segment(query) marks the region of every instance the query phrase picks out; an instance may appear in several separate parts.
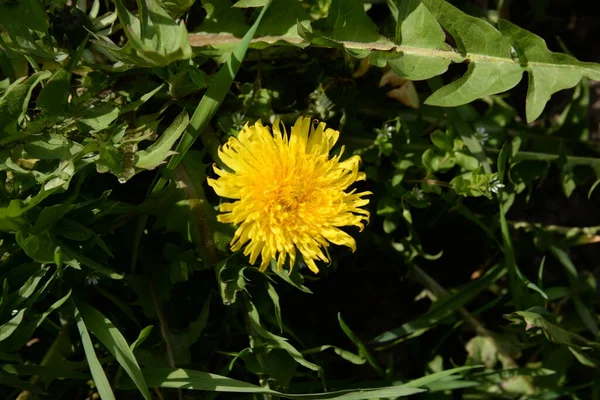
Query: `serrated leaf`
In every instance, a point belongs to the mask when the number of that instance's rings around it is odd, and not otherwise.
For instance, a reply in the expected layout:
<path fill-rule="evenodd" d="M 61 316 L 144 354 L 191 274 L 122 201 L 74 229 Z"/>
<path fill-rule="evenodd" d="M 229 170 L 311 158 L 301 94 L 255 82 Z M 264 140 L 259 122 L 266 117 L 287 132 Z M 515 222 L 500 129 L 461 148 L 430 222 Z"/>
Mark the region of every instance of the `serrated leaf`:
<path fill-rule="evenodd" d="M 386 62 L 400 76 L 410 80 L 424 80 L 444 73 L 452 60 L 451 57 L 442 57 L 443 52 L 449 52 L 450 48 L 445 42 L 445 35 L 441 27 L 427 7 L 419 0 L 394 0 L 389 2 L 392 9 L 392 13 L 397 21 L 395 41 L 400 47 L 395 54 L 387 52 L 373 52 L 370 56 L 369 61 L 374 64 L 379 65 Z"/>
<path fill-rule="evenodd" d="M 499 20 L 499 28 L 503 36 L 507 38 L 516 51 L 523 69 L 529 73 L 529 87 L 527 95 L 526 110 L 527 122 L 531 122 L 538 118 L 552 94 L 560 90 L 575 87 L 584 76 L 596 80 L 600 80 L 600 64 L 581 62 L 569 55 L 549 51 L 545 42 L 542 38 L 515 25 L 505 20 Z"/>
<path fill-rule="evenodd" d="M 452 36 L 456 42 L 459 53 L 465 56 L 469 62 L 467 71 L 464 76 L 434 92 L 424 103 L 431 105 L 450 107 L 466 104 L 485 96 L 502 92 L 512 88 L 521 80 L 523 71 L 520 65 L 512 60 L 510 42 L 497 30 L 491 25 L 481 19 L 470 16 L 443 0 L 422 0 L 427 7 L 441 24 Z"/>

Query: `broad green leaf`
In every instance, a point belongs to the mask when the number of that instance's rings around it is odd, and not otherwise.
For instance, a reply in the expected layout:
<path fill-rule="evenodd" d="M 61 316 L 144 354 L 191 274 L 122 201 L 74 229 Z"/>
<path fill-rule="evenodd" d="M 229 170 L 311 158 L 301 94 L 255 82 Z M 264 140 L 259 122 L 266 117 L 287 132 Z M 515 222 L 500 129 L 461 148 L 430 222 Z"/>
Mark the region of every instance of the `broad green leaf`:
<path fill-rule="evenodd" d="M 82 342 L 83 347 L 94 383 L 102 399 L 103 400 L 116 400 L 115 396 L 101 364 L 98 359 L 92 342 L 85 323 L 81 316 L 81 314 L 73 302 L 73 314 Z"/>
<path fill-rule="evenodd" d="M 238 8 L 232 8 L 231 0 L 201 0 L 203 6 L 207 13 L 206 17 L 200 26 L 196 29 L 195 33 L 219 34 L 228 33 L 238 37 L 242 37 L 248 29 L 245 20 L 244 15 L 242 10 Z M 194 33 L 192 37 L 196 36 Z"/>
<path fill-rule="evenodd" d="M 519 62 L 528 73 L 529 77 L 529 87 L 527 95 L 526 108 L 527 122 L 531 122 L 538 118 L 552 94 L 560 90 L 571 88 L 575 86 L 585 77 L 596 80 L 600 80 L 600 64 L 581 62 L 569 55 L 549 51 L 544 40 L 538 36 L 504 20 L 499 20 L 499 31 L 508 39 L 519 57 Z"/>
<path fill-rule="evenodd" d="M 190 45 L 187 38 L 187 30 L 183 21 L 176 23 L 162 6 L 158 0 L 137 1 L 139 12 L 139 18 L 130 13 L 121 0 L 115 0 L 119 19 L 130 42 L 121 50 L 128 54 L 133 49 L 140 62 L 138 66 L 165 66 L 174 61 L 190 59 L 192 54 Z"/>
<path fill-rule="evenodd" d="M 45 208 L 41 211 L 32 229 L 32 233 L 39 234 L 45 231 L 51 227 L 57 222 L 63 218 L 65 214 L 69 211 L 70 206 L 67 204 L 57 204 Z"/>
<path fill-rule="evenodd" d="M 173 122 L 159 138 L 157 141 L 145 150 L 139 151 L 136 154 L 136 161 L 135 166 L 139 168 L 151 170 L 164 163 L 167 157 L 174 153 L 171 149 L 176 140 L 180 137 L 189 124 L 189 118 L 187 112 L 184 110 L 177 116 Z"/>
<path fill-rule="evenodd" d="M 298 31 L 297 24 L 302 24 L 307 27 L 311 22 L 300 2 L 296 0 L 276 0 L 269 8 L 265 14 L 264 18 L 257 30 L 255 36 L 258 39 L 263 36 L 276 37 L 281 40 L 293 38 L 301 40 Z M 266 1 L 261 1 L 266 4 Z"/>
<path fill-rule="evenodd" d="M 58 116 L 67 112 L 68 106 L 68 102 L 71 86 L 71 72 L 65 69 L 59 69 L 50 79 L 39 95 L 36 101 L 37 107 L 45 111 L 50 116 Z"/>
<path fill-rule="evenodd" d="M 87 37 L 79 45 L 76 50 L 71 56 L 66 66 L 55 73 L 50 79 L 40 93 L 37 99 L 36 104 L 38 108 L 43 109 L 48 116 L 59 116 L 68 110 L 71 85 L 72 72 L 79 61 L 88 42 Z"/>
<path fill-rule="evenodd" d="M 16 330 L 19 326 L 23 320 L 25 309 L 21 309 L 14 317 L 2 325 L 0 327 L 0 342 L 4 341 L 12 335 Z"/>
<path fill-rule="evenodd" d="M 380 35 L 377 31 L 377 26 L 366 14 L 361 0 L 333 0 L 331 4 L 327 18 L 325 22 L 331 31 L 331 39 L 338 41 L 363 42 L 374 42 L 380 39 Z"/>
<path fill-rule="evenodd" d="M 29 257 L 34 260 L 41 263 L 53 263 L 55 250 L 57 246 L 47 232 L 37 235 L 29 235 L 23 231 L 19 231 L 16 236 L 16 240 L 18 244 Z"/>
<path fill-rule="evenodd" d="M 150 400 L 151 396 L 137 361 L 132 351 L 123 336 L 113 323 L 98 311 L 92 307 L 86 304 L 81 304 L 79 308 L 86 326 L 101 342 L 115 358 L 125 371 L 129 375 L 140 391 L 145 400 Z"/>
<path fill-rule="evenodd" d="M 48 38 L 48 30 L 49 26 L 43 2 L 39 0 L 20 0 L 15 2 L 11 1 L 6 1 L 0 2 L 0 25 L 12 40 L 14 46 L 16 51 L 49 59 L 53 58 L 53 54 L 42 47 L 38 38 Z"/>
<path fill-rule="evenodd" d="M 373 341 L 379 343 L 387 342 L 409 336 L 414 337 L 437 325 L 441 320 L 472 300 L 480 293 L 487 289 L 493 283 L 505 275 L 507 271 L 500 265 L 496 265 L 480 278 L 470 283 L 457 292 L 452 294 L 446 298 L 442 299 L 435 303 L 432 309 L 417 319 L 407 323 L 398 328 L 384 333 L 376 337 Z"/>
<path fill-rule="evenodd" d="M 150 334 L 153 327 L 154 326 L 150 325 L 141 330 L 139 334 L 137 339 L 130 345 L 130 348 L 132 352 L 138 347 L 147 339 Z"/>
<path fill-rule="evenodd" d="M 0 98 L 0 145 L 5 140 L 17 134 L 17 130 L 19 125 L 23 120 L 34 88 L 42 81 L 49 78 L 52 74 L 48 71 L 40 71 L 27 78 L 20 78 L 11 84 L 2 94 Z"/>
<path fill-rule="evenodd" d="M 40 269 L 32 275 L 29 278 L 18 290 L 10 295 L 10 304 L 6 306 L 11 309 L 14 309 L 20 305 L 25 301 L 31 297 L 34 293 L 38 285 L 46 274 L 48 270 L 48 267 L 40 268 Z"/>
<path fill-rule="evenodd" d="M 353 389 L 313 394 L 295 394 L 283 393 L 226 377 L 214 374 L 186 369 L 156 368 L 146 368 L 142 370 L 150 387 L 161 387 L 233 393 L 243 393 L 268 394 L 288 399 L 323 400 L 327 399 L 346 400 L 357 400 L 406 396 L 424 391 L 422 389 L 403 387 L 399 386 L 364 389 Z M 122 388 L 129 388 L 124 384 Z"/>
<path fill-rule="evenodd" d="M 28 207 L 24 207 L 23 201 L 17 200 L 11 200 L 7 206 L 0 207 L 0 231 L 19 231 L 28 224 L 23 215 L 27 211 Z"/>
<path fill-rule="evenodd" d="M 555 324 L 550 322 L 540 314 L 532 310 L 530 311 L 518 311 L 507 315 L 504 317 L 516 322 L 524 322 L 526 330 L 537 328 L 541 329 L 547 339 L 555 343 L 570 346 L 581 349 L 582 347 L 593 346 L 600 348 L 600 343 L 595 343 L 575 333 L 569 331 Z"/>
<path fill-rule="evenodd" d="M 446 55 L 450 48 L 445 42 L 445 34 L 441 27 L 427 7 L 419 0 L 393 0 L 388 3 L 393 9 L 393 14 L 397 22 L 395 41 L 399 46 L 396 53 L 384 52 L 372 52 L 369 58 L 370 63 L 380 66 L 386 62 L 399 76 L 409 80 L 424 80 L 444 73 L 452 60 Z"/>
<path fill-rule="evenodd" d="M 102 103 L 84 111 L 77 121 L 77 125 L 82 132 L 89 133 L 97 132 L 107 128 L 115 121 L 119 114 L 119 108 L 108 103 Z"/>
<path fill-rule="evenodd" d="M 31 318 L 19 325 L 16 331 L 16 334 L 9 338 L 0 345 L 0 350 L 8 352 L 17 351 L 27 343 L 35 331 L 46 319 L 50 314 L 60 308 L 69 298 L 71 294 L 70 290 L 66 295 L 54 302 L 48 309 L 36 318 Z M 38 292 L 38 296 L 45 292 L 44 288 Z M 47 284 L 51 282 L 53 280 L 49 280 Z"/>
<path fill-rule="evenodd" d="M 422 0 L 429 10 L 441 24 L 453 37 L 457 45 L 458 52 L 466 57 L 469 62 L 467 71 L 464 76 L 434 92 L 424 103 L 432 105 L 451 107 L 469 103 L 479 98 L 505 91 L 515 86 L 521 79 L 523 71 L 519 64 L 513 61 L 511 54 L 511 44 L 504 36 L 491 25 L 481 19 L 467 15 L 444 0 Z"/>

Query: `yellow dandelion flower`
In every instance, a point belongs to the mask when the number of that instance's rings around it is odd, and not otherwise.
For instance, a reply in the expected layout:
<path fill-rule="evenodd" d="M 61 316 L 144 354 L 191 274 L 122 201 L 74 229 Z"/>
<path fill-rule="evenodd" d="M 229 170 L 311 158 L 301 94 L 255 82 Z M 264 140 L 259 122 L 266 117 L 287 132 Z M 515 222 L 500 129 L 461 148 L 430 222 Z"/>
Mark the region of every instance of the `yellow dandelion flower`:
<path fill-rule="evenodd" d="M 271 130 L 258 122 L 252 126 L 246 125 L 236 138 L 231 137 L 219 150 L 219 158 L 232 171 L 227 171 L 214 167 L 217 179 L 208 179 L 209 184 L 219 196 L 237 201 L 220 204 L 219 222 L 234 223 L 238 227 L 231 243 L 231 251 L 237 251 L 247 244 L 243 254 L 250 257 L 251 265 L 261 256 L 260 270 L 264 272 L 271 260 L 275 260 L 280 271 L 288 256 L 292 269 L 298 251 L 307 265 L 316 274 L 319 270 L 314 261 L 330 262 L 324 253 L 330 242 L 356 249 L 355 239 L 338 228 L 344 226 L 357 226 L 362 230 L 369 217 L 369 212 L 361 208 L 370 202 L 363 197 L 371 192 L 355 193 L 356 189 L 346 192 L 349 186 L 355 182 L 366 178 L 364 173 L 358 170 L 360 157 L 356 155 L 340 162 L 343 148 L 339 154 L 330 158 L 329 153 L 339 137 L 339 132 L 325 127 L 325 123 L 313 124 L 309 117 L 301 117 L 296 122 L 289 135 L 278 119 Z"/>

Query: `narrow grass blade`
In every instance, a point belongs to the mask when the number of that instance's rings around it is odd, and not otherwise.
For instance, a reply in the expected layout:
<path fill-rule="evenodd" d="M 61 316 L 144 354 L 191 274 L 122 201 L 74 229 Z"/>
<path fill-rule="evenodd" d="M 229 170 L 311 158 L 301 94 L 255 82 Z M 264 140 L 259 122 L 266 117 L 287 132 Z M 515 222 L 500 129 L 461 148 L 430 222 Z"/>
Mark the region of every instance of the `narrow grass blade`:
<path fill-rule="evenodd" d="M 324 393 L 308 394 L 295 394 L 283 393 L 226 377 L 209 373 L 186 369 L 158 368 L 145 368 L 143 372 L 150 387 L 160 387 L 232 393 L 243 393 L 266 394 L 288 399 L 300 399 L 313 400 L 326 399 L 349 400 L 365 400 L 369 399 L 405 396 L 425 391 L 423 389 L 400 386 L 396 386 L 362 389 L 354 389 Z M 134 385 L 121 385 L 125 389 L 131 389 Z"/>
<path fill-rule="evenodd" d="M 151 396 L 142 373 L 135 357 L 125 339 L 113 323 L 98 311 L 92 307 L 86 304 L 81 304 L 80 307 L 83 318 L 90 331 L 96 336 L 115 358 L 136 385 L 146 400 L 151 400 Z"/>
<path fill-rule="evenodd" d="M 506 269 L 499 264 L 491 269 L 483 276 L 479 279 L 467 285 L 461 290 L 440 301 L 429 311 L 417 319 L 404 324 L 398 328 L 386 332 L 376 337 L 373 341 L 377 343 L 383 343 L 402 338 L 411 335 L 415 337 L 423 333 L 437 324 L 442 319 L 449 315 L 473 299 L 480 293 L 485 290 L 493 283 L 506 274 Z"/>
<path fill-rule="evenodd" d="M 85 323 L 81 316 L 80 312 L 75 305 L 73 301 L 72 303 L 74 308 L 74 318 L 76 322 L 78 330 L 82 339 L 82 343 L 88 364 L 96 387 L 102 400 L 116 400 L 115 396 L 109 383 L 105 373 L 97 357 L 88 331 Z"/>
<path fill-rule="evenodd" d="M 223 101 L 238 71 L 242 61 L 261 21 L 270 5 L 271 1 L 268 1 L 265 5 L 254 23 L 244 36 L 241 41 L 232 53 L 229 60 L 224 64 L 216 75 L 208 88 L 206 93 L 202 98 L 191 119 L 188 128 L 181 138 L 176 148 L 177 153 L 171 157 L 165 169 L 167 173 L 172 172 L 183 158 L 188 150 L 204 130 L 216 112 Z M 162 189 L 166 183 L 167 179 L 163 175 L 156 183 L 152 191 L 153 195 Z"/>

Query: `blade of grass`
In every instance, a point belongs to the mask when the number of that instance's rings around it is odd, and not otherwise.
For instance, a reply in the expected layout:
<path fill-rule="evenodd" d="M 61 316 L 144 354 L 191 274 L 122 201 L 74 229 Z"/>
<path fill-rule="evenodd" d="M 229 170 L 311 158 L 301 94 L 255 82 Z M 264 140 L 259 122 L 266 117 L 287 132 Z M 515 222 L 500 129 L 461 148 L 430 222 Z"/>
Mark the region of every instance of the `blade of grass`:
<path fill-rule="evenodd" d="M 562 249 L 555 246 L 551 246 L 550 251 L 564 267 L 567 273 L 570 286 L 573 292 L 572 298 L 577 312 L 580 318 L 588 330 L 593 333 L 594 337 L 600 335 L 600 329 L 589 309 L 584 304 L 579 294 L 581 284 L 580 283 L 580 279 L 576 268 L 568 254 Z"/>
<path fill-rule="evenodd" d="M 283 393 L 270 389 L 215 374 L 186 369 L 154 368 L 145 368 L 143 371 L 149 386 L 154 387 L 174 388 L 233 393 L 248 393 L 273 395 L 288 399 L 303 399 L 312 400 L 325 399 L 356 400 L 405 396 L 425 391 L 423 389 L 400 386 L 396 386 L 362 389 L 352 389 L 326 393 L 306 394 L 295 394 Z M 124 389 L 131 389 L 134 385 L 123 385 Z"/>
<path fill-rule="evenodd" d="M 506 268 L 500 265 L 496 265 L 480 278 L 467 285 L 461 290 L 440 301 L 430 310 L 419 318 L 404 324 L 398 328 L 385 332 L 374 339 L 373 342 L 380 343 L 388 342 L 406 337 L 410 335 L 418 336 L 434 326 L 441 320 L 457 310 L 470 301 L 496 281 L 506 274 Z"/>
<path fill-rule="evenodd" d="M 162 173 L 150 190 L 147 197 L 155 195 L 163 189 L 169 176 L 181 161 L 191 146 L 205 129 L 223 101 L 230 88 L 248 49 L 251 40 L 254 36 L 259 25 L 271 2 L 270 1 L 264 6 L 256 20 L 233 51 L 230 57 L 217 73 L 197 107 L 184 134 L 180 139 L 176 148 L 176 153 L 169 160 L 166 166 L 162 168 Z M 137 227 L 132 249 L 131 272 L 134 273 L 136 264 L 139 245 L 142 237 L 142 233 L 145 228 L 148 216 L 144 215 L 140 219 Z"/>
<path fill-rule="evenodd" d="M 95 352 L 94 347 L 85 323 L 78 309 L 73 301 L 71 301 L 75 321 L 82 340 L 82 343 L 88 364 L 96 387 L 100 395 L 103 400 L 116 400 L 115 396 L 104 371 L 99 361 Z"/>
<path fill-rule="evenodd" d="M 151 396 L 139 366 L 135 357 L 125 339 L 113 323 L 98 311 L 84 303 L 80 305 L 81 313 L 88 329 L 93 333 L 115 358 L 136 385 L 146 400 L 151 400 Z"/>
<path fill-rule="evenodd" d="M 269 0 L 262 9 L 257 19 L 244 36 L 239 44 L 233 51 L 229 59 L 221 68 L 208 88 L 206 93 L 202 98 L 191 119 L 188 127 L 181 138 L 175 150 L 178 153 L 172 156 L 163 171 L 163 176 L 160 177 L 152 189 L 151 194 L 155 194 L 163 188 L 167 181 L 166 177 L 171 173 L 184 157 L 186 153 L 192 145 L 202 133 L 216 112 L 226 96 L 244 58 L 251 40 L 254 36 L 259 25 L 262 19 L 270 5 L 271 0 Z"/>

